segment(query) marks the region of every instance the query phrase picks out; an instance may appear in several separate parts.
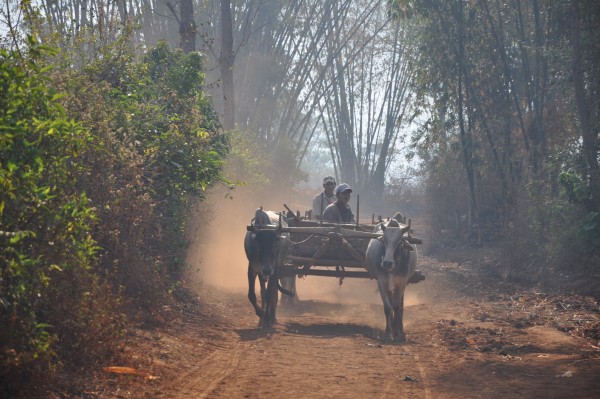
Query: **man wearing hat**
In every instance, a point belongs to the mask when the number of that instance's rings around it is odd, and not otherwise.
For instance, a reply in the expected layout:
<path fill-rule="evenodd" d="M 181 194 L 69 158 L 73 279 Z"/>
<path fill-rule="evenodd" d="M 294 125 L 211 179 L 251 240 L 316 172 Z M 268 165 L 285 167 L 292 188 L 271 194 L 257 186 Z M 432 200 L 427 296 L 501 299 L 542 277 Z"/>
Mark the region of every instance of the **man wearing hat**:
<path fill-rule="evenodd" d="M 334 190 L 336 186 L 336 181 L 334 177 L 330 176 L 323 177 L 323 183 L 324 191 L 314 197 L 312 204 L 312 219 L 320 220 L 322 214 L 324 209 L 328 206 L 336 201 L 336 197 L 334 193 Z"/>
<path fill-rule="evenodd" d="M 349 203 L 352 190 L 348 184 L 343 183 L 335 188 L 336 201 L 327 207 L 323 213 L 323 220 L 328 222 L 337 223 L 355 223 L 354 215 L 352 213 Z"/>

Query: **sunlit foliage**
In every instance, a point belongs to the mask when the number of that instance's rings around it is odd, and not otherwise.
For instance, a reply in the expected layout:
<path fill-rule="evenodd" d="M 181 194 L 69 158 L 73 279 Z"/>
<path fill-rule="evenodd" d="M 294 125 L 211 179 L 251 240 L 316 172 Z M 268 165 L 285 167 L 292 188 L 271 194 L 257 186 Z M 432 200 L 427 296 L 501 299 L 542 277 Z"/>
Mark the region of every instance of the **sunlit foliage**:
<path fill-rule="evenodd" d="M 75 52 L 59 54 L 29 38 L 27 52 L 1 52 L 0 109 L 0 324 L 10 327 L 0 329 L 0 379 L 10 378 L 16 385 L 27 384 L 26 376 L 38 378 L 61 368 L 101 362 L 115 354 L 124 325 L 121 304 L 128 297 L 145 308 L 160 304 L 170 293 L 185 265 L 185 216 L 190 203 L 201 197 L 205 189 L 216 182 L 227 183 L 220 171 L 229 148 L 228 139 L 221 132 L 217 117 L 204 93 L 203 58 L 197 53 L 182 54 L 162 42 L 137 58 L 125 34 L 121 39 L 101 50 L 101 55 L 81 68 L 71 68 L 79 62 Z M 44 67 L 58 57 L 62 60 L 56 68 Z"/>

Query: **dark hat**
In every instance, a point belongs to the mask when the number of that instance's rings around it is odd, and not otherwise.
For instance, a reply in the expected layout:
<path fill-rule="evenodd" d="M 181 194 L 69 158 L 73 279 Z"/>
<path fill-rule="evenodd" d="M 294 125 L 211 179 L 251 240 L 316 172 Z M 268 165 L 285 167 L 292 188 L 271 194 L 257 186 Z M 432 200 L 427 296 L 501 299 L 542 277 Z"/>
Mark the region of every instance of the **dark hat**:
<path fill-rule="evenodd" d="M 352 192 L 352 190 L 348 184 L 344 183 L 343 183 L 339 185 L 338 185 L 335 190 L 335 194 L 347 192 Z"/>

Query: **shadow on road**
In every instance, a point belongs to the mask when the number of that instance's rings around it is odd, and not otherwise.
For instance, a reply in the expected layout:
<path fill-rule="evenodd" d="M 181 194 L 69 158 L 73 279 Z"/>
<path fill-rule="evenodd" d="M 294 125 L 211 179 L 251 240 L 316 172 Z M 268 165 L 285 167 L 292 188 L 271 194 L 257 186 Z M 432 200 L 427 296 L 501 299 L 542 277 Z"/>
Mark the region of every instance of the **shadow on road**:
<path fill-rule="evenodd" d="M 286 332 L 297 335 L 303 335 L 319 337 L 332 338 L 346 336 L 363 336 L 371 339 L 375 339 L 379 336 L 380 332 L 376 329 L 370 326 L 348 323 L 324 323 L 306 324 L 293 322 L 285 323 Z"/>
<path fill-rule="evenodd" d="M 235 333 L 239 336 L 242 341 L 252 341 L 268 337 L 273 334 L 276 330 L 272 328 L 263 328 L 255 327 L 257 328 L 238 329 L 234 329 Z"/>

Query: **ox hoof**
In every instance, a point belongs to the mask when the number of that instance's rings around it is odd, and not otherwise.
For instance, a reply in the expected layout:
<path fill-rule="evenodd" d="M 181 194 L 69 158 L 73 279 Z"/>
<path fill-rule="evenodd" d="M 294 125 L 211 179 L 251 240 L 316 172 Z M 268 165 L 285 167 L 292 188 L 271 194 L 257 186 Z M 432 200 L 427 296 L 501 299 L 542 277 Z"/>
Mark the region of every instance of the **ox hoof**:
<path fill-rule="evenodd" d="M 266 329 L 270 329 L 274 327 L 277 323 L 277 320 L 269 320 L 261 319 L 259 322 L 259 328 Z"/>
<path fill-rule="evenodd" d="M 386 335 L 381 338 L 381 342 L 384 343 L 389 343 L 393 342 L 393 337 L 390 335 Z"/>
<path fill-rule="evenodd" d="M 403 334 L 401 335 L 397 337 L 396 336 L 395 342 L 402 343 L 406 342 L 406 336 Z"/>

